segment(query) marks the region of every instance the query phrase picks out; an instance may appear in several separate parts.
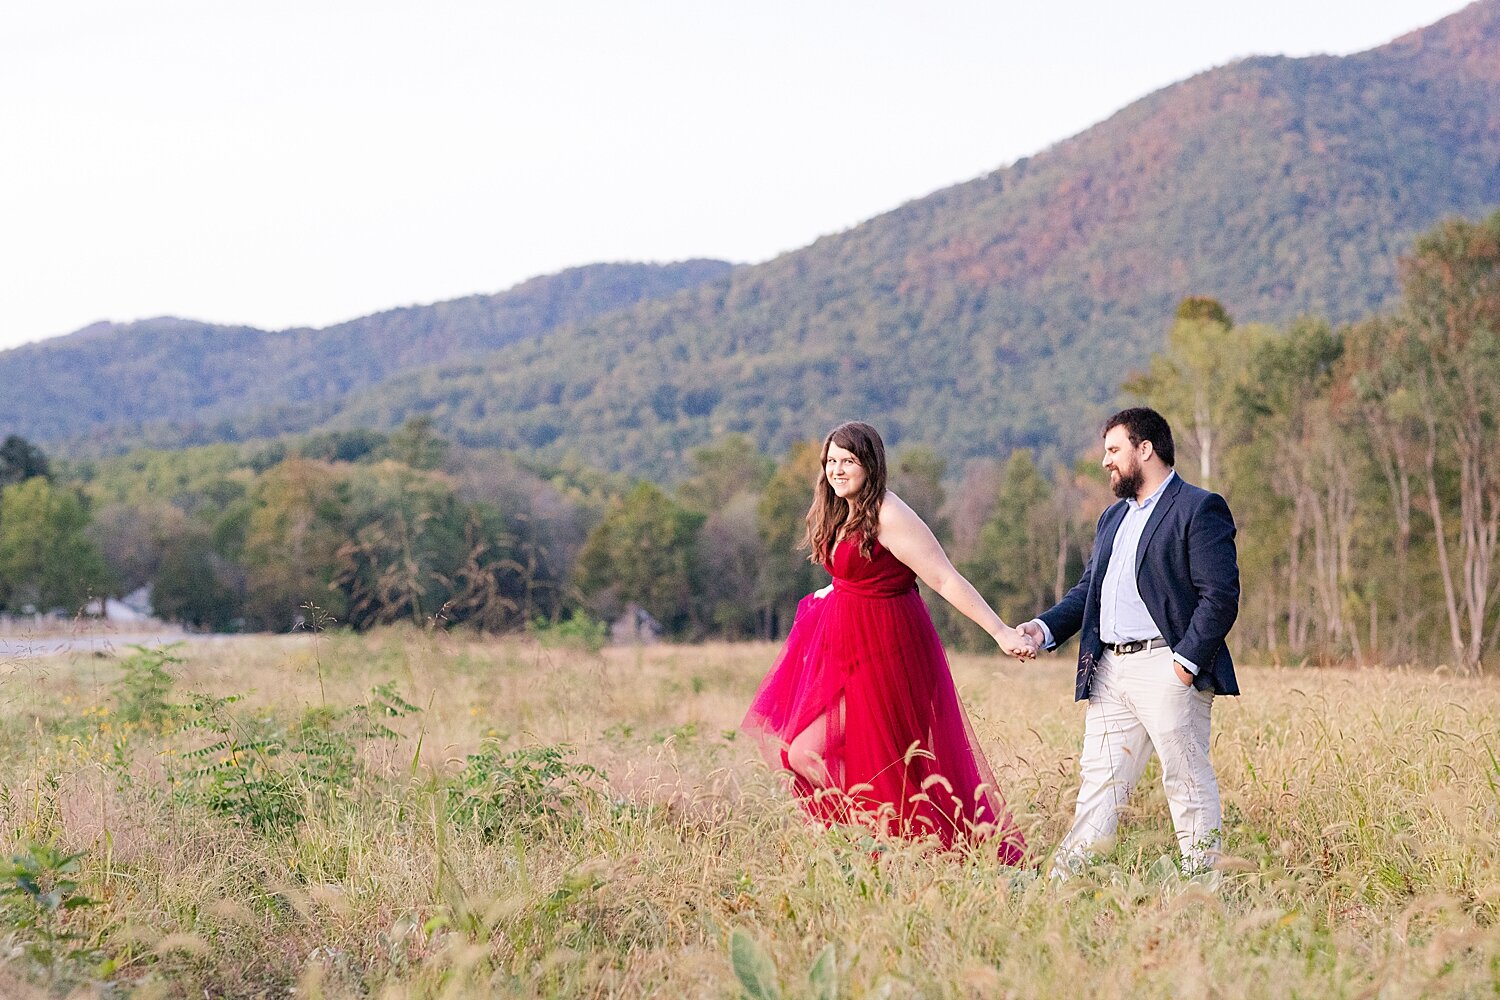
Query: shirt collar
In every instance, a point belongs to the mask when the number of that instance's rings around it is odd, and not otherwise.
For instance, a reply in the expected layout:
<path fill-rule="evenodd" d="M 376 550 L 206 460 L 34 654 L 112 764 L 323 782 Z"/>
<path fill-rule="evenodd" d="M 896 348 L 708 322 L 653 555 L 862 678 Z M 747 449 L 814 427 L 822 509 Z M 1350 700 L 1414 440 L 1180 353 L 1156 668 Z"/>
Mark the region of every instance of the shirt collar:
<path fill-rule="evenodd" d="M 1151 507 L 1176 476 L 1175 470 L 1172 470 L 1156 490 L 1144 500 L 1139 502 L 1132 498 L 1126 498 L 1130 509 L 1138 511 Z"/>

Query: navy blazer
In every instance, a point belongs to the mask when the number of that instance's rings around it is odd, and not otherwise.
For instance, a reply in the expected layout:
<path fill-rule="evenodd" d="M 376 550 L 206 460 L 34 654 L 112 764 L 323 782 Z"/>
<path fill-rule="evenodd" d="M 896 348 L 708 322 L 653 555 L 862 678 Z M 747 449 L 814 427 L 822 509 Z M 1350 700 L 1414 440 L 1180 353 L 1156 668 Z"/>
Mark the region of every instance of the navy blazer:
<path fill-rule="evenodd" d="M 1223 497 L 1185 482 L 1179 475 L 1165 488 L 1143 530 L 1136 558 L 1137 585 L 1143 602 L 1170 648 L 1200 668 L 1193 687 L 1221 695 L 1240 694 L 1225 639 L 1237 616 L 1240 591 L 1233 518 Z M 1081 632 L 1075 695 L 1078 701 L 1088 699 L 1094 670 L 1105 649 L 1100 634 L 1100 592 L 1117 531 L 1128 506 L 1123 499 L 1110 506 L 1099 518 L 1092 552 L 1079 581 L 1053 608 L 1041 615 L 1057 644 Z"/>

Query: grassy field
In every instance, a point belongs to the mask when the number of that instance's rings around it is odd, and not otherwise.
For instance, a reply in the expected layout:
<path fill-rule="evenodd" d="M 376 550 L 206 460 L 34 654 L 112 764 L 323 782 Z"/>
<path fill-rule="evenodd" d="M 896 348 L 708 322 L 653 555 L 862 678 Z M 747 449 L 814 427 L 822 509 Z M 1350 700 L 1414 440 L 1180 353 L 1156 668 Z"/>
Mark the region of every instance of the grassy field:
<path fill-rule="evenodd" d="M 1377 997 L 1500 996 L 1500 683 L 1424 672 L 1243 669 L 1245 697 L 1218 701 L 1213 754 L 1225 795 L 1228 859 L 1218 888 L 1180 880 L 1170 864 L 1171 827 L 1154 764 L 1113 849 L 1089 875 L 1058 885 L 980 857 L 953 857 L 807 826 L 734 728 L 774 648 L 720 645 L 591 651 L 408 632 L 250 639 L 175 648 L 170 655 L 68 656 L 0 663 L 0 805 L 9 866 L 0 889 L 0 995 L 407 997 Z M 1068 662 L 959 657 L 954 667 L 975 727 L 1041 861 L 1070 821 L 1082 722 Z"/>

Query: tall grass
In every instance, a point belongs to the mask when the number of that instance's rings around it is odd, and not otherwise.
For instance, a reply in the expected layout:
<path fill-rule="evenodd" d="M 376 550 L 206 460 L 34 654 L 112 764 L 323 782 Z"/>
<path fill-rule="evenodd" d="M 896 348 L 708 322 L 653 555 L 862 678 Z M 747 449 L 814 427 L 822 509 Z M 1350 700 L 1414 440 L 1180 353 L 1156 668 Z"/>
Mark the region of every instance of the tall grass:
<path fill-rule="evenodd" d="M 774 649 L 756 644 L 580 650 L 393 631 L 366 637 L 331 635 L 182 647 L 155 665 L 88 656 L 7 663 L 0 695 L 0 822 L 10 857 L 40 846 L 78 859 L 75 894 L 96 902 L 57 913 L 55 946 L 27 923 L 27 900 L 14 891 L 0 898 L 10 956 L 0 973 L 0 990 L 152 997 L 830 996 L 947 997 L 1323 997 L 1496 996 L 1500 980 L 1500 684 L 1425 672 L 1245 669 L 1245 696 L 1217 703 L 1213 754 L 1225 796 L 1228 858 L 1219 886 L 1182 881 L 1170 864 L 1171 828 L 1154 764 L 1115 843 L 1093 871 L 1060 885 L 978 855 L 957 857 L 807 825 L 734 728 Z M 1029 665 L 960 656 L 954 667 L 975 727 L 1041 861 L 1070 823 L 1082 726 L 1069 665 L 1059 657 Z M 55 949 L 50 968 L 34 958 L 37 947 Z"/>

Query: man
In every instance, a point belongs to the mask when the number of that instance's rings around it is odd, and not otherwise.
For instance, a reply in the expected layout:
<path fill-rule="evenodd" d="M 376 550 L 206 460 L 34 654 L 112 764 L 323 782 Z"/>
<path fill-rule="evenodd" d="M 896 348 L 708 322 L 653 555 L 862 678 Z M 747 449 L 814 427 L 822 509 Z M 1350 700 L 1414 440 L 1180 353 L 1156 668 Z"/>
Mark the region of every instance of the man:
<path fill-rule="evenodd" d="M 1055 856 L 1051 875 L 1062 878 L 1082 867 L 1095 843 L 1115 835 L 1120 809 L 1144 771 L 1153 749 L 1161 757 L 1163 781 L 1186 871 L 1201 871 L 1212 865 L 1220 846 L 1221 802 L 1209 754 L 1210 713 L 1214 696 L 1239 694 L 1225 638 L 1237 616 L 1239 593 L 1234 521 L 1223 498 L 1187 483 L 1175 473 L 1173 437 L 1165 418 L 1150 408 L 1131 408 L 1112 416 L 1105 426 L 1103 463 L 1118 501 L 1099 520 L 1092 552 L 1080 580 L 1055 607 L 1019 627 L 1038 645 L 1049 649 L 1081 632 L 1075 698 L 1089 701 L 1081 762 L 1082 782 L 1072 827 Z"/>

